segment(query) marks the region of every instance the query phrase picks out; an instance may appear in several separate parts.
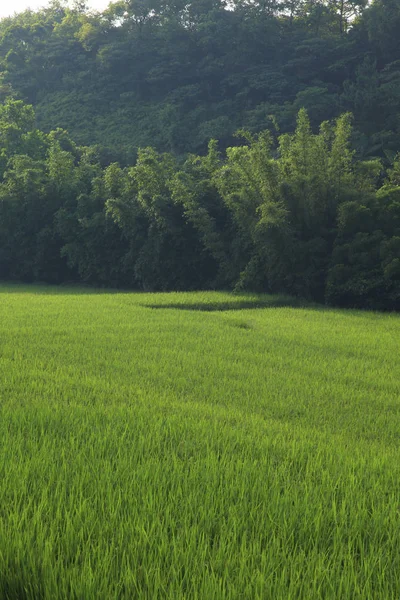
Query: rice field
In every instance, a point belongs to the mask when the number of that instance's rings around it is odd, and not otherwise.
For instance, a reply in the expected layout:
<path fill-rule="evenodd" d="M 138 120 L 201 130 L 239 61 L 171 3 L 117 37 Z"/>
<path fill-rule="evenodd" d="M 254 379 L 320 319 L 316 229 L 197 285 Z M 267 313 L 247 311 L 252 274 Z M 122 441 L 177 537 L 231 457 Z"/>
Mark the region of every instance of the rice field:
<path fill-rule="evenodd" d="M 338 310 L 292 304 L 288 298 L 222 293 L 148 294 L 2 284 L 0 288 L 0 600 L 123 600 L 127 599 L 214 600 L 320 600 L 398 600 L 400 596 L 400 315 Z"/>

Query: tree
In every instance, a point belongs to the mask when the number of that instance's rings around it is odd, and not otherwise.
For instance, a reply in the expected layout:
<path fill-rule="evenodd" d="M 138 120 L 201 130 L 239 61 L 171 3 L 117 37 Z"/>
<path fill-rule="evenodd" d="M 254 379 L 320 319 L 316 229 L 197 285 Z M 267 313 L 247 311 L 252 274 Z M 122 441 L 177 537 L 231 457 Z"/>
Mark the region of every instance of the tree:
<path fill-rule="evenodd" d="M 229 213 L 218 190 L 217 179 L 218 173 L 222 166 L 222 160 L 215 140 L 210 140 L 207 156 L 203 157 L 193 155 L 189 156 L 181 169 L 177 171 L 170 183 L 173 201 L 182 207 L 184 217 L 191 223 L 204 248 L 203 252 L 210 255 L 209 270 L 205 275 L 208 285 L 214 287 L 231 287 L 238 278 L 237 264 L 239 259 L 235 246 L 236 230 Z"/>

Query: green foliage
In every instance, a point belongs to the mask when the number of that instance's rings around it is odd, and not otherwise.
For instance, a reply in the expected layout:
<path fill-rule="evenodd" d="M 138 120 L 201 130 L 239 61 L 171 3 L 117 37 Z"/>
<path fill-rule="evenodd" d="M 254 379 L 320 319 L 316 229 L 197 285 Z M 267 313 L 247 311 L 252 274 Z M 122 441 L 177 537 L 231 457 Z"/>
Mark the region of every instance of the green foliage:
<path fill-rule="evenodd" d="M 170 183 L 173 201 L 180 207 L 186 220 L 193 226 L 205 250 L 214 260 L 214 264 L 210 261 L 210 271 L 208 284 L 214 287 L 233 287 L 238 275 L 238 261 L 243 260 L 240 255 L 241 246 L 238 242 L 237 231 L 229 209 L 225 204 L 219 191 L 217 182 L 220 170 L 223 164 L 221 155 L 218 151 L 216 141 L 212 140 L 209 144 L 208 152 L 205 158 L 193 155 L 189 156 L 182 168 L 177 171 Z"/>
<path fill-rule="evenodd" d="M 219 190 L 241 233 L 243 257 L 246 249 L 250 248 L 248 265 L 244 270 L 238 285 L 285 292 L 321 300 L 325 293 L 325 282 L 333 245 L 337 232 L 337 216 L 339 208 L 346 200 L 360 197 L 374 189 L 376 172 L 380 167 L 378 163 L 356 161 L 350 147 L 351 127 L 349 114 L 341 116 L 334 126 L 324 123 L 318 135 L 312 133 L 306 111 L 302 109 L 299 113 L 295 135 L 284 135 L 279 138 L 277 156 L 273 155 L 271 134 L 265 133 L 255 138 L 245 133 L 249 145 L 228 149 L 226 164 L 222 167 L 218 176 Z"/>
<path fill-rule="evenodd" d="M 384 186 L 376 195 L 368 194 L 360 201 L 349 202 L 342 205 L 339 215 L 339 230 L 332 257 L 332 263 L 327 282 L 327 300 L 335 304 L 400 310 L 400 187 Z"/>
<path fill-rule="evenodd" d="M 28 11 L 0 21 L 0 99 L 10 97 L 22 98 L 35 106 L 39 128 L 47 132 L 60 127 L 69 131 L 78 143 L 84 145 L 99 144 L 111 152 L 111 162 L 133 163 L 138 148 L 150 146 L 179 155 L 205 152 L 210 138 L 218 138 L 223 148 L 232 146 L 234 131 L 243 127 L 257 133 L 266 128 L 269 114 L 275 116 L 283 133 L 293 131 L 297 113 L 303 107 L 307 109 L 313 128 L 350 110 L 354 115 L 357 151 L 365 156 L 385 157 L 387 152 L 400 151 L 398 110 L 400 94 L 398 31 L 400 27 L 398 0 L 376 0 L 367 6 L 366 0 L 276 0 L 227 2 L 223 0 L 143 0 L 132 2 L 114 2 L 102 13 L 91 12 L 78 2 L 71 8 L 57 2 L 36 12 Z"/>
<path fill-rule="evenodd" d="M 142 288 L 153 290 L 196 288 L 203 287 L 208 280 L 207 272 L 211 258 L 204 253 L 191 223 L 187 220 L 181 208 L 173 199 L 173 181 L 176 175 L 177 165 L 172 155 L 166 154 L 159 155 L 152 147 L 139 151 L 136 165 L 123 171 L 115 164 L 110 166 L 105 172 L 104 178 L 109 196 L 107 200 L 107 211 L 122 230 L 130 246 L 129 258 L 134 266 L 135 280 Z"/>
<path fill-rule="evenodd" d="M 4 132 L 0 148 L 4 168 L 0 185 L 0 278 L 61 283 L 69 280 L 107 286 L 139 288 L 145 290 L 244 289 L 282 293 L 335 304 L 391 309 L 399 308 L 400 287 L 399 268 L 399 158 L 395 159 L 382 186 L 383 167 L 380 160 L 360 160 L 352 148 L 352 117 L 346 113 L 335 121 L 322 123 L 318 134 L 313 133 L 306 109 L 299 110 L 295 133 L 277 136 L 268 130 L 258 134 L 239 131 L 240 142 L 221 153 L 213 139 L 205 156 L 189 155 L 184 161 L 150 147 L 138 150 L 135 165 L 123 168 L 117 163 L 101 166 L 101 148 L 77 146 L 65 130 L 58 129 L 46 134 L 34 128 L 33 109 L 19 101 L 7 100 L 1 110 L 0 131 Z"/>

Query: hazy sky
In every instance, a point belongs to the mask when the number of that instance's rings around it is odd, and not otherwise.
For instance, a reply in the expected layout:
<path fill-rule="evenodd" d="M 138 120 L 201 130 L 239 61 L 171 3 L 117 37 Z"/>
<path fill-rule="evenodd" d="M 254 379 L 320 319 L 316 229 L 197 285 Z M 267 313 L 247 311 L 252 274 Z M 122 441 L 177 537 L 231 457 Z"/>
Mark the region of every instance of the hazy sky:
<path fill-rule="evenodd" d="M 47 0 L 0 0 L 0 18 L 14 14 L 14 12 L 21 12 L 29 7 L 33 10 L 48 4 Z M 110 0 L 89 0 L 88 4 L 92 9 L 102 10 L 109 4 Z"/>

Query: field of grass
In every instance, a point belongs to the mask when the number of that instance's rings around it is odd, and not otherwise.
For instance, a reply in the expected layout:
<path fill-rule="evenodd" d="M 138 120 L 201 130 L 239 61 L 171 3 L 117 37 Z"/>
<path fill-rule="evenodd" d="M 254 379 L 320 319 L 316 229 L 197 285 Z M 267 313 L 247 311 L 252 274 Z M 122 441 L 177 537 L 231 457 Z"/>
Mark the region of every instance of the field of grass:
<path fill-rule="evenodd" d="M 114 600 L 118 599 L 221 600 L 341 600 L 400 600 L 400 315 L 293 307 L 283 298 L 218 293 L 146 294 L 99 292 L 82 289 L 1 285 L 0 290 L 0 600 Z"/>

